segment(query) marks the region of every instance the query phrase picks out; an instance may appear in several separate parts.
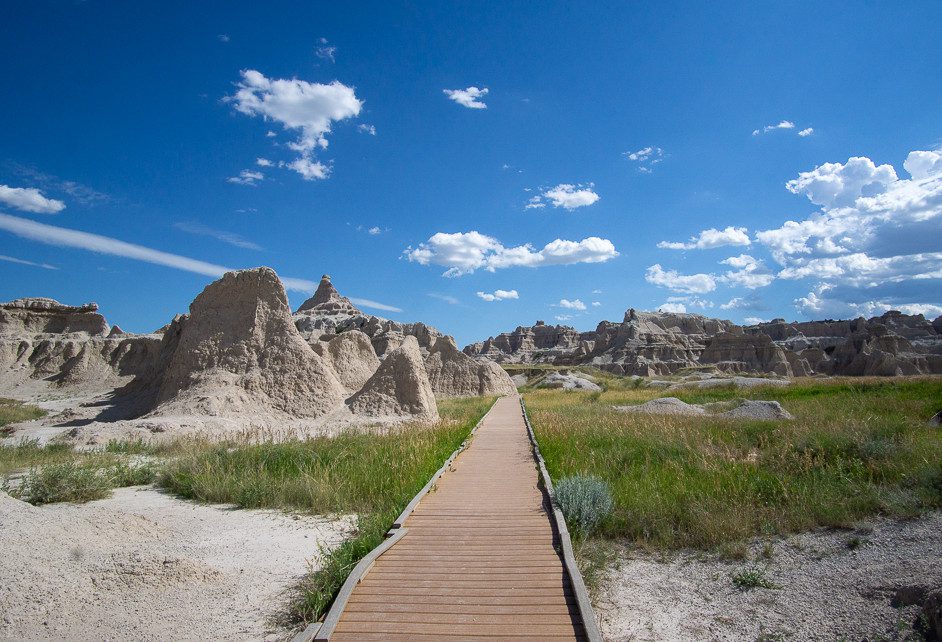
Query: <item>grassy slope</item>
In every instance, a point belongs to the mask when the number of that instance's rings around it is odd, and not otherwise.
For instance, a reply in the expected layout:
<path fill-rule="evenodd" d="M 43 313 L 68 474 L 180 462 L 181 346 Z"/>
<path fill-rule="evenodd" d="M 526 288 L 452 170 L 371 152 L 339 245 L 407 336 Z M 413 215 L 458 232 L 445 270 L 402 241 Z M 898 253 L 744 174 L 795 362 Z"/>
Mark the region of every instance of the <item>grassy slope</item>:
<path fill-rule="evenodd" d="M 526 400 L 550 473 L 556 479 L 579 473 L 597 475 L 612 485 L 616 508 L 598 533 L 604 538 L 627 537 L 652 548 L 717 547 L 754 535 L 804 530 L 818 526 L 843 526 L 870 514 L 908 516 L 942 504 L 942 432 L 926 426 L 942 396 L 942 379 L 872 380 L 803 381 L 786 388 L 689 390 L 669 393 L 617 385 L 602 393 L 543 391 L 527 393 Z M 617 413 L 611 405 L 636 403 L 671 394 L 692 403 L 733 400 L 738 397 L 779 400 L 797 419 L 783 422 L 725 420 L 720 418 L 651 416 Z"/>
<path fill-rule="evenodd" d="M 12 423 L 37 419 L 47 414 L 47 412 L 36 406 L 25 404 L 15 400 L 4 398 L 0 398 L 0 435 L 2 435 L 4 427 Z"/>

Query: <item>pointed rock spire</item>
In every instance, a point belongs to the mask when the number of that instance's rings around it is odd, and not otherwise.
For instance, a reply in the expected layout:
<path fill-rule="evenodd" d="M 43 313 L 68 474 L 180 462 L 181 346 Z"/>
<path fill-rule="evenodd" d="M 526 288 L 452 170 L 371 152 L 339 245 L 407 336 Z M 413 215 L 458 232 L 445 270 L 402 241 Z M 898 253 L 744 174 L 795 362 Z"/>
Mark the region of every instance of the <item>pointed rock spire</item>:
<path fill-rule="evenodd" d="M 323 314 L 347 314 L 352 315 L 361 313 L 348 298 L 342 296 L 332 284 L 330 275 L 323 275 L 316 291 L 312 297 L 303 303 L 297 312 L 312 311 Z"/>

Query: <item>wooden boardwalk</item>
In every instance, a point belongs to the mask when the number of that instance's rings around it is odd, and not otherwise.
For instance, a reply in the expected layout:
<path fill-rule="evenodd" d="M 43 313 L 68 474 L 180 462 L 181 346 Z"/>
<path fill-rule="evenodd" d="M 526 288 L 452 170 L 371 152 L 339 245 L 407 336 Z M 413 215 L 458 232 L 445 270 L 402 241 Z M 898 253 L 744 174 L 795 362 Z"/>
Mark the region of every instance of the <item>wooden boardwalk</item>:
<path fill-rule="evenodd" d="M 558 550 L 559 537 L 550 518 L 548 497 L 538 485 L 538 472 L 517 396 L 500 398 L 478 429 L 468 448 L 461 453 L 403 524 L 409 532 L 378 558 L 371 570 L 355 588 L 330 639 L 335 641 L 358 640 L 571 640 L 586 639 L 573 590 Z"/>

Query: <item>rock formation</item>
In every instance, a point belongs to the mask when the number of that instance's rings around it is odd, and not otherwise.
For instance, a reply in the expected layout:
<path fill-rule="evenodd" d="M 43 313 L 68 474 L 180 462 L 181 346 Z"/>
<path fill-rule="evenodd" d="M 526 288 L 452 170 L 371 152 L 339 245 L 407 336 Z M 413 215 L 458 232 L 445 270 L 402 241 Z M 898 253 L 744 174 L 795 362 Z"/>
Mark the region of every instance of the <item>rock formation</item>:
<path fill-rule="evenodd" d="M 356 391 L 363 387 L 379 366 L 380 362 L 367 335 L 357 330 L 349 330 L 333 337 L 328 341 L 320 341 L 312 344 L 313 350 L 326 361 L 348 393 Z"/>
<path fill-rule="evenodd" d="M 388 354 L 377 370 L 361 389 L 346 401 L 353 414 L 369 416 L 410 416 L 422 421 L 433 422 L 439 419 L 434 393 L 428 378 L 416 338 L 408 335 L 399 347 Z"/>
<path fill-rule="evenodd" d="M 181 320 L 179 339 L 160 382 L 157 413 L 175 412 L 215 416 L 264 411 L 280 412 L 293 417 L 315 417 L 325 414 L 344 399 L 346 391 L 329 366 L 303 339 L 294 324 L 283 286 L 274 271 L 267 267 L 228 273 L 205 288 L 190 305 L 190 314 Z"/>
<path fill-rule="evenodd" d="M 435 395 L 439 397 L 459 397 L 515 394 L 516 388 L 508 374 L 495 362 L 475 360 L 458 350 L 453 339 L 449 336 L 441 336 L 436 339 L 424 361 L 426 371 Z"/>
<path fill-rule="evenodd" d="M 6 303 L 0 304 L 0 326 L 4 333 L 14 334 L 19 333 L 55 333 L 59 334 L 80 332 L 92 335 L 104 335 L 108 333 L 108 325 L 103 316 L 97 313 L 98 307 L 94 302 L 79 306 L 68 306 L 48 298 L 23 298 Z"/>
<path fill-rule="evenodd" d="M 425 353 L 441 334 L 438 330 L 422 323 L 401 323 L 363 313 L 354 306 L 350 300 L 340 294 L 332 284 L 330 276 L 324 274 L 314 295 L 300 306 L 294 316 L 295 324 L 304 337 L 313 344 L 322 340 L 330 340 L 333 336 L 353 329 L 358 330 L 368 336 L 377 355 L 381 357 L 400 346 L 406 336 L 414 336 L 418 341 L 421 350 Z"/>
<path fill-rule="evenodd" d="M 780 319 L 754 326 L 741 327 L 727 321 L 694 314 L 652 313 L 629 309 L 621 323 L 602 321 L 594 331 L 580 333 L 568 326 L 547 326 L 541 322 L 530 328 L 523 327 L 466 347 L 463 351 L 468 355 L 501 363 L 547 363 L 557 365 L 591 365 L 617 374 L 649 376 L 661 376 L 691 369 L 705 369 L 734 374 L 743 373 L 772 374 L 781 376 L 840 375 L 942 374 L 942 317 L 930 323 L 921 315 L 905 315 L 895 310 L 871 319 L 788 323 Z"/>

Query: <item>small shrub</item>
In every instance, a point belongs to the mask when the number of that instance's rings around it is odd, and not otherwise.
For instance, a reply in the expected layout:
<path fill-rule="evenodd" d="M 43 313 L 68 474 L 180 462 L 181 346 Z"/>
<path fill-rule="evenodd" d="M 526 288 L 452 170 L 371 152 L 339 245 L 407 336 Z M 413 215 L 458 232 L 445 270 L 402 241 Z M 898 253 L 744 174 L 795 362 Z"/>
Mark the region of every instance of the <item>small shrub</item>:
<path fill-rule="evenodd" d="M 26 404 L 12 399 L 0 398 L 0 428 L 4 428 L 7 424 L 37 419 L 46 415 L 46 411 L 36 406 Z M 12 432 L 12 429 L 1 432 L 5 435 Z"/>
<path fill-rule="evenodd" d="M 555 488 L 556 501 L 564 516 L 567 524 L 575 535 L 584 537 L 588 535 L 612 512 L 614 504 L 611 490 L 607 483 L 597 477 L 577 475 L 560 480 Z"/>
<path fill-rule="evenodd" d="M 758 565 L 754 565 L 743 569 L 732 575 L 732 580 L 734 585 L 741 589 L 746 590 L 757 588 L 776 589 L 780 587 L 772 582 L 766 573 L 766 569 Z"/>
<path fill-rule="evenodd" d="M 14 493 L 18 498 L 35 505 L 62 502 L 72 502 L 81 503 L 106 497 L 110 494 L 111 486 L 108 479 L 93 468 L 79 466 L 73 462 L 69 462 L 31 469 L 23 479 L 22 484 Z"/>

